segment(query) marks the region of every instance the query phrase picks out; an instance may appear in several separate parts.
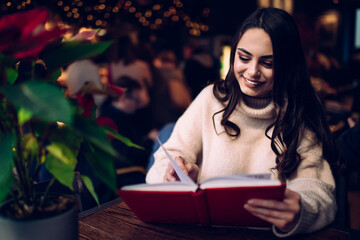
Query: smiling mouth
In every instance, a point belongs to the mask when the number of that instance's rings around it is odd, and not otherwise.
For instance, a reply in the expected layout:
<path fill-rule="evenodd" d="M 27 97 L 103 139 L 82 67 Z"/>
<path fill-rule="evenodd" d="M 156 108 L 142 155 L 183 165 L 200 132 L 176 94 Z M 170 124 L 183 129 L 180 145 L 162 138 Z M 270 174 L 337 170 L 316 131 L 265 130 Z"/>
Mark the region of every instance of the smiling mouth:
<path fill-rule="evenodd" d="M 255 86 L 262 84 L 261 82 L 258 82 L 250 80 L 244 76 L 242 75 L 243 78 L 249 83 L 253 85 L 257 85 Z"/>

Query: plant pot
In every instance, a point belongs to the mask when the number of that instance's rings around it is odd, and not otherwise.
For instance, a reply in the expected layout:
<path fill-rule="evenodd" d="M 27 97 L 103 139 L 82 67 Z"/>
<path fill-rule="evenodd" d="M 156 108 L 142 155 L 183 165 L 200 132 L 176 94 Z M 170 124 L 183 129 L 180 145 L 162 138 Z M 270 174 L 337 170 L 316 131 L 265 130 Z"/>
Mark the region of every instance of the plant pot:
<path fill-rule="evenodd" d="M 76 204 L 73 204 L 73 206 L 61 213 L 47 217 L 43 217 L 39 219 L 16 219 L 10 218 L 0 214 L 0 227 L 1 239 L 12 240 L 78 240 L 78 208 Z M 6 202 L 3 206 L 7 204 Z"/>

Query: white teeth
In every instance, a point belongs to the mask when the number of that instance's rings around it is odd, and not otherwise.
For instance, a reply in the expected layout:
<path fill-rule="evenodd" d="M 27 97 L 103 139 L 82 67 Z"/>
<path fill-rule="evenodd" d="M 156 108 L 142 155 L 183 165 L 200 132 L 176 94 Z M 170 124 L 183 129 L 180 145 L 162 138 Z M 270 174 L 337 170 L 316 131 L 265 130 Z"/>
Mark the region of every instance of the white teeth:
<path fill-rule="evenodd" d="M 251 81 L 248 79 L 244 77 L 247 82 L 254 85 L 258 85 L 261 83 L 259 82 L 255 82 Z"/>

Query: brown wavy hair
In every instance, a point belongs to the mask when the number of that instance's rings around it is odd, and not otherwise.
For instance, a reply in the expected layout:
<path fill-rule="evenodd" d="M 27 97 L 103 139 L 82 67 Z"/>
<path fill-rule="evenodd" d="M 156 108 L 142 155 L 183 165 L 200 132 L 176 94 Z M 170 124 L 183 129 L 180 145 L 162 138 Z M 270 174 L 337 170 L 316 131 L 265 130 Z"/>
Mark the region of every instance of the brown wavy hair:
<path fill-rule="evenodd" d="M 217 100 L 225 104 L 225 108 L 213 115 L 223 112 L 221 123 L 224 127 L 228 135 L 236 137 L 240 134 L 240 128 L 228 119 L 236 107 L 242 94 L 240 87 L 234 74 L 234 62 L 237 45 L 242 36 L 248 29 L 255 28 L 261 28 L 270 36 L 272 43 L 273 50 L 274 82 L 272 93 L 272 99 L 276 109 L 277 115 L 273 123 L 267 127 L 265 134 L 271 141 L 271 147 L 276 156 L 276 165 L 274 169 L 278 170 L 279 174 L 279 179 L 285 180 L 291 177 L 298 167 L 302 159 L 297 150 L 299 146 L 304 128 L 308 128 L 315 133 L 317 143 L 322 145 L 323 149 L 323 155 L 330 163 L 333 162 L 335 156 L 333 140 L 329 130 L 322 104 L 319 99 L 311 84 L 308 72 L 297 26 L 292 16 L 283 10 L 272 8 L 266 8 L 257 10 L 246 19 L 240 27 L 233 39 L 230 61 L 230 68 L 225 79 L 214 82 L 213 93 Z M 269 129 L 274 128 L 271 136 L 269 136 Z"/>

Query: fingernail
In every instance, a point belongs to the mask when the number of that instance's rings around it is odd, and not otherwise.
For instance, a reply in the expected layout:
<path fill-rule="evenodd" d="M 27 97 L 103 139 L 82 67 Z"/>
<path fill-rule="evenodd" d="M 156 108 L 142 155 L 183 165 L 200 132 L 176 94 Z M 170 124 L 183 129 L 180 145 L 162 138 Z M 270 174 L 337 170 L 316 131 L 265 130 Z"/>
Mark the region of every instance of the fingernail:
<path fill-rule="evenodd" d="M 248 202 L 246 203 L 250 204 L 254 204 L 254 200 L 248 200 Z"/>

